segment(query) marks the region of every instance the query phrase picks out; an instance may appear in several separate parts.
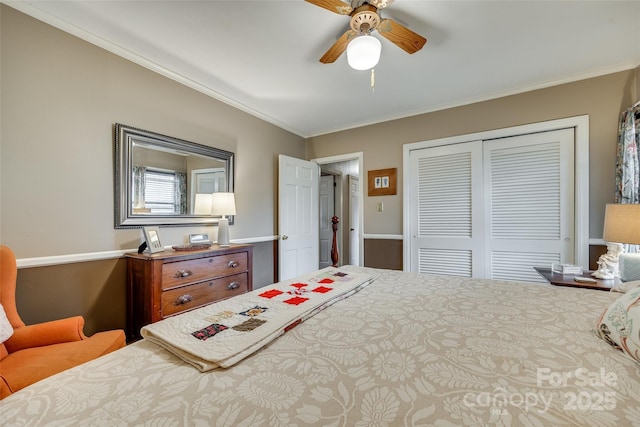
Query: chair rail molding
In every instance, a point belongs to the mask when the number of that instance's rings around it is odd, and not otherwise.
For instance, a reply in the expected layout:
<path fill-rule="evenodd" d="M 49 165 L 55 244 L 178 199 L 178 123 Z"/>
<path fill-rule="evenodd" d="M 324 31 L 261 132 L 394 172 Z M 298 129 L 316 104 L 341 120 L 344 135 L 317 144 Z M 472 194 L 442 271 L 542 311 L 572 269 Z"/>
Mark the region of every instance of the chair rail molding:
<path fill-rule="evenodd" d="M 78 263 L 82 262 L 103 260 L 121 258 L 124 254 L 137 251 L 137 248 L 107 251 L 84 253 L 59 255 L 17 259 L 16 261 L 18 269 L 37 267 L 41 267 L 57 265 Z M 249 244 L 267 242 L 277 240 L 279 236 L 262 236 L 258 237 L 236 239 L 232 239 L 230 243 L 239 244 Z M 171 246 L 165 246 L 165 249 L 171 249 Z"/>
<path fill-rule="evenodd" d="M 403 235 L 399 234 L 363 234 L 363 238 L 366 239 L 371 239 L 390 240 L 403 240 Z"/>

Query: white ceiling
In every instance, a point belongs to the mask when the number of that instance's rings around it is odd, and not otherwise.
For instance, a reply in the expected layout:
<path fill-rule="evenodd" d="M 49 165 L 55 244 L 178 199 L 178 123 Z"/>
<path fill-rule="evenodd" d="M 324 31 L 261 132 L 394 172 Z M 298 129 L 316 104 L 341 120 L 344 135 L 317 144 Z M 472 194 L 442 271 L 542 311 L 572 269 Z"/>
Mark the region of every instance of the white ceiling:
<path fill-rule="evenodd" d="M 420 52 L 409 55 L 382 37 L 382 56 L 375 70 L 375 92 L 370 86 L 370 72 L 351 70 L 344 54 L 333 64 L 321 64 L 318 60 L 348 27 L 349 19 L 301 0 L 273 1 L 216 1 L 56 1 L 4 1 L 8 5 L 154 70 L 301 136 L 309 137 L 483 100 L 640 66 L 640 1 L 433 1 L 397 0 L 381 13 L 427 38 L 428 42 Z"/>

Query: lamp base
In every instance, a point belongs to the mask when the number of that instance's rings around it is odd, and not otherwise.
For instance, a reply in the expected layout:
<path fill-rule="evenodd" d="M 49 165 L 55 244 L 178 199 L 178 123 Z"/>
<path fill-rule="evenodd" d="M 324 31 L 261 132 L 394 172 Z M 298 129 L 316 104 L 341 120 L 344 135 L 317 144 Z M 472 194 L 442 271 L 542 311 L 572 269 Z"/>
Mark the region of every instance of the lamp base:
<path fill-rule="evenodd" d="M 230 247 L 229 232 L 229 222 L 227 218 L 223 218 L 219 220 L 217 242 L 220 247 Z"/>
<path fill-rule="evenodd" d="M 640 253 L 624 253 L 619 256 L 619 265 L 620 277 L 621 281 L 626 282 L 631 281 L 640 280 Z"/>

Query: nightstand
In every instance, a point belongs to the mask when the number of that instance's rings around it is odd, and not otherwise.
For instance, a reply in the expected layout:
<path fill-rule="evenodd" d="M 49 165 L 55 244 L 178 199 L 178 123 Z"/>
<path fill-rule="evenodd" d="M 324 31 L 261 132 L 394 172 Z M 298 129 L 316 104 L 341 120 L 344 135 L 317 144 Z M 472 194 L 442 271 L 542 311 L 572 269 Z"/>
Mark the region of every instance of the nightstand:
<path fill-rule="evenodd" d="M 571 287 L 584 288 L 608 291 L 613 287 L 622 283 L 619 278 L 613 279 L 598 279 L 592 276 L 593 271 L 585 271 L 581 274 L 578 275 L 574 274 L 562 274 L 553 272 L 551 268 L 535 267 L 533 268 L 552 285 Z M 592 283 L 578 282 L 573 279 L 577 276 L 580 277 L 588 277 L 596 280 L 596 283 Z"/>

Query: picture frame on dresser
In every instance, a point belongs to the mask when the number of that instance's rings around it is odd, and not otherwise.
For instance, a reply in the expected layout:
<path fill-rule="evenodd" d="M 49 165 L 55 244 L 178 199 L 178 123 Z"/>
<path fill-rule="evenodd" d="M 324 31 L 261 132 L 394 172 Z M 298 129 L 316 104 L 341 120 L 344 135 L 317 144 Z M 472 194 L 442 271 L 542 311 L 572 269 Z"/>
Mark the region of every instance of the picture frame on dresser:
<path fill-rule="evenodd" d="M 155 253 L 164 251 L 164 247 L 162 244 L 160 239 L 158 227 L 154 226 L 150 226 L 146 227 L 142 227 L 144 236 L 148 249 L 150 253 Z"/>

